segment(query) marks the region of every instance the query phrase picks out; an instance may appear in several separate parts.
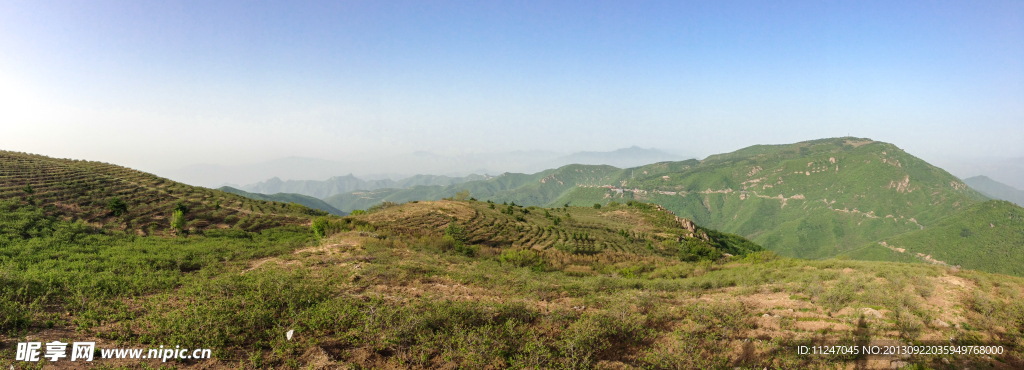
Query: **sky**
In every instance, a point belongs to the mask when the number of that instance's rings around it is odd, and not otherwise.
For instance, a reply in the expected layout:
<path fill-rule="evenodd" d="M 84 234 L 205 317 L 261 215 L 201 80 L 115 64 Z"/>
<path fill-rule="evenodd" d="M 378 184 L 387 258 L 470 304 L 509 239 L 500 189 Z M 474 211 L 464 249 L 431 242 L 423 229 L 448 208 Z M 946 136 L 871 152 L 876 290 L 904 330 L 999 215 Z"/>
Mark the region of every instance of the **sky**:
<path fill-rule="evenodd" d="M 344 160 L 370 160 L 381 156 L 422 151 L 454 155 L 522 150 L 604 151 L 636 145 L 699 158 L 756 144 L 778 144 L 849 135 L 890 142 L 931 162 L 1024 156 L 1024 1 L 672 1 L 478 1 L 280 1 L 0 1 L 0 149 L 109 162 L 156 172 L 196 164 L 244 164 L 291 156 Z"/>

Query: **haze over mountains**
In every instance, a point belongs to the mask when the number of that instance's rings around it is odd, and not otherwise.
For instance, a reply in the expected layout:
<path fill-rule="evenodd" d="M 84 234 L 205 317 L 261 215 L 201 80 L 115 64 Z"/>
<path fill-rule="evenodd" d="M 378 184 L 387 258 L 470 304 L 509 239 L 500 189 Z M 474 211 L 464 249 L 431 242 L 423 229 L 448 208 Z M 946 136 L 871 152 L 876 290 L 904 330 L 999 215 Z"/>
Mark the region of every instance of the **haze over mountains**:
<path fill-rule="evenodd" d="M 703 227 L 739 235 L 784 256 L 814 259 L 847 256 L 856 259 L 929 263 L 1024 276 L 1024 234 L 1024 208 L 1007 201 L 989 200 L 1013 196 L 1012 188 L 983 178 L 968 179 L 984 192 L 977 191 L 953 175 L 906 152 L 895 145 L 864 138 L 842 137 L 779 145 L 757 145 L 699 160 L 665 161 L 626 168 L 607 165 L 572 164 L 528 174 L 507 172 L 496 176 L 475 175 L 462 177 L 421 175 L 399 180 L 364 180 L 351 176 L 337 176 L 324 181 L 273 179 L 249 186 L 250 191 L 223 189 L 256 200 L 248 203 L 233 201 L 226 205 L 237 212 L 276 213 L 318 209 L 338 215 L 388 202 L 399 203 L 447 198 L 465 190 L 476 200 L 553 208 L 565 206 L 611 206 L 632 201 L 656 204 Z M 193 195 L 195 204 L 213 202 L 212 209 L 218 212 L 217 193 L 185 187 L 166 191 Z M 574 159 L 606 160 L 615 153 L 580 153 Z M 128 204 L 135 208 L 151 207 L 151 201 L 143 199 Z M 161 200 L 157 208 L 165 211 L 172 200 Z M 117 171 L 142 177 L 125 168 Z M 90 204 L 103 204 L 103 198 Z"/>
<path fill-rule="evenodd" d="M 385 201 L 400 203 L 417 200 L 435 200 L 452 196 L 464 189 L 477 199 L 553 208 L 566 204 L 585 206 L 633 200 L 655 203 L 704 226 L 742 235 L 778 253 L 801 258 L 824 258 L 845 255 L 861 259 L 940 263 L 1014 274 L 1024 274 L 990 254 L 980 257 L 969 252 L 978 248 L 1002 250 L 1011 260 L 1024 262 L 1024 251 L 1016 251 L 1024 246 L 1024 226 L 1016 219 L 1021 207 L 1006 202 L 984 206 L 989 198 L 1008 199 L 1015 189 L 990 180 L 983 187 L 981 179 L 969 179 L 981 193 L 946 171 L 908 153 L 892 144 L 861 138 L 845 137 L 779 145 L 756 145 L 733 152 L 710 156 L 703 160 L 665 161 L 635 166 L 573 164 L 555 167 L 534 173 L 506 173 L 496 176 L 418 176 L 400 181 L 384 180 L 362 180 L 350 175 L 322 181 L 286 181 L 274 179 L 249 186 L 246 190 L 265 193 L 292 192 L 315 196 L 342 212 L 365 209 Z M 609 153 L 579 153 L 558 159 L 582 162 L 610 162 L 621 157 L 636 159 L 651 154 L 643 149 L 631 148 Z M 921 241 L 963 232 L 971 237 L 934 250 Z"/>
<path fill-rule="evenodd" d="M 533 173 L 570 164 L 605 164 L 620 167 L 637 166 L 662 161 L 676 161 L 689 158 L 656 149 L 645 149 L 635 146 L 607 152 L 581 152 L 568 154 L 551 151 L 518 151 L 498 153 L 476 153 L 456 155 L 443 155 L 423 151 L 368 160 L 332 160 L 312 158 L 289 157 L 258 163 L 238 165 L 198 164 L 167 172 L 166 176 L 182 182 L 205 187 L 218 187 L 226 185 L 246 190 L 260 192 L 256 183 L 273 179 L 305 181 L 309 180 L 320 181 L 349 174 L 364 180 L 400 180 L 417 175 L 426 174 L 453 177 L 462 177 L 470 175 L 498 174 L 506 172 Z"/>
<path fill-rule="evenodd" d="M 1009 201 L 1014 203 L 1019 206 L 1024 206 L 1024 191 L 1018 189 L 994 180 L 986 176 L 976 176 L 963 180 L 967 185 L 990 198 L 995 199 Z"/>

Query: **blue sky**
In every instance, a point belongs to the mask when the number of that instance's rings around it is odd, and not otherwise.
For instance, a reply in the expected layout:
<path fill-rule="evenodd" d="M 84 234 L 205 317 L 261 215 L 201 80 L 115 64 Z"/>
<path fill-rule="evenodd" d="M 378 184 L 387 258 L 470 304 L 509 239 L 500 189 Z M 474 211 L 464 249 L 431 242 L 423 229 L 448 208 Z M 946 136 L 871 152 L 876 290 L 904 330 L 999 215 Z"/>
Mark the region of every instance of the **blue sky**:
<path fill-rule="evenodd" d="M 0 148 L 57 156 L 100 160 L 151 170 L 201 163 L 247 163 L 288 156 L 357 159 L 423 150 L 447 154 L 520 150 L 608 150 L 635 145 L 700 156 L 761 144 L 851 135 L 892 142 L 926 159 L 1024 157 L 1024 2 L 800 1 L 602 2 L 510 1 L 506 2 L 384 1 L 278 2 L 0 1 Z"/>

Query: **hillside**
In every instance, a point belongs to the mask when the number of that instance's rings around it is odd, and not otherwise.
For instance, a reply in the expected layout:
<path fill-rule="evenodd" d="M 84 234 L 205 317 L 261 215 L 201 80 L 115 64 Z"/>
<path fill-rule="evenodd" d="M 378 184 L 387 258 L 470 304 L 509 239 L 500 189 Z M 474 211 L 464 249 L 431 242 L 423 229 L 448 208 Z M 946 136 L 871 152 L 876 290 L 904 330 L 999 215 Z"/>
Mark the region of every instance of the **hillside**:
<path fill-rule="evenodd" d="M 1024 226 L 1024 209 L 1010 202 L 995 200 L 976 204 L 965 210 L 939 220 L 934 226 L 887 238 L 849 254 L 854 258 L 897 261 L 917 261 L 1020 276 L 1024 276 Z"/>
<path fill-rule="evenodd" d="M 0 151 L 0 199 L 38 206 L 45 215 L 73 221 L 78 220 L 103 229 L 127 231 L 142 235 L 172 233 L 171 216 L 176 208 L 184 210 L 185 230 L 197 231 L 232 227 L 255 231 L 282 225 L 308 223 L 309 217 L 321 213 L 302 206 L 255 200 L 217 190 L 189 186 L 139 171 L 106 163 L 52 158 L 39 155 Z M 115 212 L 111 206 L 115 199 L 122 201 L 124 207 Z"/>
<path fill-rule="evenodd" d="M 990 198 L 1012 202 L 1020 206 L 1024 206 L 1024 191 L 1017 189 L 1005 184 L 996 181 L 984 176 L 976 176 L 962 180 L 967 185 Z"/>
<path fill-rule="evenodd" d="M 818 140 L 786 145 L 758 145 L 730 153 L 712 156 L 698 163 L 673 162 L 648 165 L 632 170 L 633 177 L 623 173 L 610 189 L 580 188 L 559 201 L 571 200 L 583 204 L 624 199 L 634 199 L 660 204 L 680 215 L 712 228 L 743 235 L 782 255 L 806 258 L 824 258 L 845 253 L 864 244 L 907 232 L 935 226 L 938 220 L 987 199 L 950 174 L 911 155 L 891 144 L 856 138 L 839 138 Z"/>
<path fill-rule="evenodd" d="M 1024 279 L 924 264 L 839 260 L 810 261 L 777 257 L 740 237 L 702 228 L 651 204 L 635 202 L 597 207 L 524 207 L 476 201 L 413 202 L 376 207 L 367 214 L 316 220 L 317 237 L 308 227 L 284 226 L 242 236 L 211 233 L 172 238 L 95 233 L 89 226 L 53 218 L 28 236 L 15 228 L 41 211 L 34 205 L 10 200 L 0 221 L 0 260 L 5 268 L 0 293 L 0 351 L 10 354 L 18 341 L 95 341 L 98 348 L 147 348 L 163 342 L 186 348 L 213 348 L 212 360 L 98 359 L 96 364 L 135 368 L 179 367 L 213 369 L 254 368 L 523 369 L 864 368 L 1021 368 L 1024 324 Z M 921 345 L 1000 345 L 1002 354 L 887 355 L 800 355 L 797 346 L 895 346 L 911 342 Z M 7 355 L 0 357 L 1 367 L 24 366 Z"/>
<path fill-rule="evenodd" d="M 462 230 L 461 238 L 468 244 L 500 248 L 518 248 L 540 251 L 557 251 L 588 255 L 605 252 L 642 255 L 688 256 L 695 260 L 728 253 L 738 255 L 761 251 L 761 247 L 740 237 L 702 228 L 685 219 L 679 218 L 659 206 L 635 202 L 627 204 L 615 204 L 598 209 L 593 207 L 571 207 L 545 208 L 472 201 L 468 202 L 453 202 L 443 201 L 439 204 L 414 202 L 372 213 L 366 219 L 380 229 L 406 233 L 443 233 L 454 218 Z"/>
<path fill-rule="evenodd" d="M 278 193 L 269 195 L 256 193 L 252 193 L 226 186 L 217 189 L 225 192 L 240 195 L 252 199 L 285 203 L 296 203 L 312 209 L 320 210 L 338 216 L 345 216 L 347 213 L 340 211 L 319 199 L 305 195 L 290 193 Z"/>

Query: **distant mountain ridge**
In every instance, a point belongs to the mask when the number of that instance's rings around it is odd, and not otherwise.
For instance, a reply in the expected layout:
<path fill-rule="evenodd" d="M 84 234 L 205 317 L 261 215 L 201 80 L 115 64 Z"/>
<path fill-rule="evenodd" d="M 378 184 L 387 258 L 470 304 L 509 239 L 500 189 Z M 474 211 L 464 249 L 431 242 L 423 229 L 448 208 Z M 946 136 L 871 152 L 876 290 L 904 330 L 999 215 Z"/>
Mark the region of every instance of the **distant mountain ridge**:
<path fill-rule="evenodd" d="M 1012 202 L 1019 206 L 1024 206 L 1024 191 L 1020 190 L 1008 185 L 1001 183 L 982 175 L 969 178 L 963 180 L 968 186 L 993 199 L 1003 200 Z"/>
<path fill-rule="evenodd" d="M 646 149 L 635 146 L 620 149 L 609 152 L 580 152 L 565 156 L 556 158 L 541 164 L 544 169 L 556 168 L 571 164 L 598 165 L 607 165 L 615 167 L 624 168 L 639 166 L 660 162 L 673 161 L 680 161 L 688 158 L 668 153 L 655 149 Z"/>
<path fill-rule="evenodd" d="M 368 160 L 347 159 L 343 160 L 333 160 L 297 157 L 282 158 L 258 163 L 234 165 L 198 164 L 168 172 L 164 175 L 183 182 L 201 186 L 216 187 L 227 185 L 246 190 L 246 185 L 236 186 L 228 184 L 254 184 L 275 177 L 285 180 L 310 180 L 325 181 L 333 177 L 348 174 L 367 181 L 374 179 L 389 179 L 397 181 L 419 174 L 433 174 L 454 177 L 464 177 L 471 174 L 524 173 L 533 173 L 570 164 L 605 164 L 620 167 L 629 167 L 665 161 L 681 160 L 683 157 L 655 149 L 644 149 L 635 146 L 607 152 L 580 152 L 566 155 L 558 152 L 536 150 L 495 153 L 473 153 L 445 155 L 422 151 L 412 153 L 383 156 Z"/>
<path fill-rule="evenodd" d="M 288 193 L 277 193 L 269 195 L 265 194 L 252 193 L 226 186 L 216 189 L 221 191 L 238 195 L 255 200 L 271 201 L 285 203 L 296 203 L 312 209 L 315 209 L 339 216 L 344 216 L 349 213 L 341 211 L 317 198 L 300 194 Z"/>
<path fill-rule="evenodd" d="M 242 190 L 257 193 L 267 194 L 286 193 L 300 194 L 317 198 L 324 199 L 333 195 L 360 190 L 373 190 L 385 188 L 406 188 L 424 185 L 434 185 L 445 186 L 472 181 L 487 180 L 490 176 L 473 174 L 465 177 L 455 177 L 431 175 L 417 175 L 396 181 L 391 179 L 375 180 L 362 180 L 350 174 L 345 176 L 336 176 L 323 181 L 307 180 L 290 180 L 284 181 L 276 177 L 260 183 L 243 186 Z"/>

